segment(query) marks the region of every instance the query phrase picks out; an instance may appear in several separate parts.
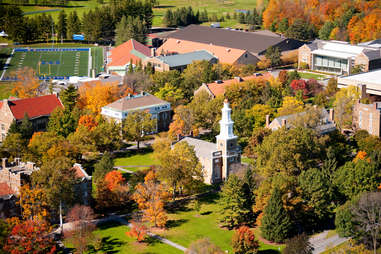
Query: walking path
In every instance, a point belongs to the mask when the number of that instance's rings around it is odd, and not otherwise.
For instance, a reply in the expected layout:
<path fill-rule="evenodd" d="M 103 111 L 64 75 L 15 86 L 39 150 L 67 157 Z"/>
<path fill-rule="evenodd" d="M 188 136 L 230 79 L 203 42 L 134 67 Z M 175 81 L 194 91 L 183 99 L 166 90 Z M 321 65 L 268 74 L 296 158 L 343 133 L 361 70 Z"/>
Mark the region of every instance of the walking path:
<path fill-rule="evenodd" d="M 92 222 L 96 224 L 97 225 L 110 221 L 116 221 L 120 223 L 129 227 L 131 227 L 131 225 L 127 220 L 122 217 L 124 215 L 111 215 L 105 218 L 93 220 Z M 184 252 L 185 252 L 187 248 L 171 241 L 158 235 L 148 232 L 147 234 L 152 237 L 159 240 L 160 241 L 171 246 Z M 64 230 L 71 230 L 73 226 L 73 223 L 64 223 L 64 227 L 63 225 Z M 57 231 L 59 230 L 58 228 Z"/>
<path fill-rule="evenodd" d="M 11 61 L 11 59 L 13 56 L 15 49 L 13 49 L 11 54 L 7 59 L 5 65 L 4 63 L 3 71 L 0 77 L 0 80 L 3 80 L 5 73 L 8 68 L 9 65 Z"/>
<path fill-rule="evenodd" d="M 350 239 L 348 238 L 344 238 L 340 237 L 336 234 L 328 238 L 327 237 L 329 231 L 327 230 L 323 232 L 310 238 L 310 242 L 311 244 L 314 248 L 313 254 L 317 254 L 321 253 L 342 243 Z"/>

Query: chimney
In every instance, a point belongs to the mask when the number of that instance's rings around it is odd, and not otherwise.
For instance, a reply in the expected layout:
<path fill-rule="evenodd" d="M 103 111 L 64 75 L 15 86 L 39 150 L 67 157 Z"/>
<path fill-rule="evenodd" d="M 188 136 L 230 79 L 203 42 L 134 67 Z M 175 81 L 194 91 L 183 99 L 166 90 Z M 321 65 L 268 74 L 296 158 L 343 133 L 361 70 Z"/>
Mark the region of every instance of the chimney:
<path fill-rule="evenodd" d="M 266 128 L 269 128 L 270 120 L 270 115 L 267 114 L 266 117 Z"/>
<path fill-rule="evenodd" d="M 365 84 L 361 84 L 360 86 L 361 90 L 361 99 L 366 98 L 367 98 L 366 89 L 366 85 Z"/>
<path fill-rule="evenodd" d="M 19 158 L 15 158 L 14 160 L 16 164 L 16 166 L 19 166 L 21 159 Z"/>
<path fill-rule="evenodd" d="M 334 122 L 334 109 L 332 108 L 330 109 L 329 110 L 329 120 L 332 122 Z"/>
<path fill-rule="evenodd" d="M 233 78 L 238 82 L 241 82 L 242 80 L 242 78 L 238 76 Z"/>
<path fill-rule="evenodd" d="M 286 127 L 287 121 L 286 119 L 282 119 L 281 124 L 282 127 Z"/>
<path fill-rule="evenodd" d="M 5 169 L 7 165 L 7 158 L 2 158 L 2 169 Z"/>

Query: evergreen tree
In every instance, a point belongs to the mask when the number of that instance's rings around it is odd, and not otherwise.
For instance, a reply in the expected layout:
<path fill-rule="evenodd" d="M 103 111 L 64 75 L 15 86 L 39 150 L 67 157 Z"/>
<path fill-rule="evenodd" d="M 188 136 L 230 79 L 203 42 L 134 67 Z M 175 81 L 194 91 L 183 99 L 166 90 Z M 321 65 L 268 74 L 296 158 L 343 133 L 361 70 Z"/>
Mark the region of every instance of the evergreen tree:
<path fill-rule="evenodd" d="M 19 132 L 21 135 L 23 139 L 28 140 L 32 137 L 34 130 L 33 131 L 33 126 L 31 122 L 27 113 L 25 113 L 24 118 L 23 118 L 21 123 L 19 127 Z"/>
<path fill-rule="evenodd" d="M 128 73 L 130 74 L 134 72 L 134 70 L 132 60 L 130 60 L 128 68 Z"/>
<path fill-rule="evenodd" d="M 269 200 L 267 205 L 264 210 L 264 215 L 262 219 L 261 230 L 262 236 L 268 240 L 278 242 L 282 242 L 287 239 L 290 233 L 291 229 L 291 222 L 289 216 L 287 212 L 283 206 L 281 191 L 277 188 L 275 188 Z"/>
<path fill-rule="evenodd" d="M 76 11 L 72 12 L 71 12 L 67 21 L 67 38 L 72 40 L 73 34 L 77 34 L 80 33 L 81 29 L 81 23 Z"/>
<path fill-rule="evenodd" d="M 66 109 L 60 108 L 56 108 L 52 113 L 50 116 L 48 124 L 48 131 L 50 131 L 60 136 L 66 137 L 71 133 L 75 131 L 78 123 L 78 120 L 70 110 L 65 108 Z"/>
<path fill-rule="evenodd" d="M 62 39 L 66 39 L 67 37 L 67 16 L 65 12 L 63 11 L 62 10 L 59 14 L 57 26 L 57 30 L 58 38 Z"/>
<path fill-rule="evenodd" d="M 221 205 L 221 217 L 220 221 L 226 226 L 230 229 L 239 226 L 244 223 L 246 218 L 250 211 L 245 205 L 247 202 L 243 188 L 243 184 L 241 180 L 235 175 L 230 175 L 222 188 L 220 203 Z"/>
<path fill-rule="evenodd" d="M 17 120 L 13 120 L 8 130 L 7 134 L 15 134 L 19 133 L 19 127 L 16 121 Z"/>
<path fill-rule="evenodd" d="M 74 87 L 74 85 L 70 84 L 62 93 L 60 97 L 60 99 L 64 106 L 66 108 L 70 111 L 72 111 L 73 110 L 75 106 L 79 95 L 78 92 L 77 88 Z"/>
<path fill-rule="evenodd" d="M 278 29 L 281 33 L 285 33 L 283 32 L 287 31 L 288 27 L 289 27 L 288 20 L 287 18 L 284 18 L 279 22 Z"/>
<path fill-rule="evenodd" d="M 107 173 L 112 171 L 114 166 L 114 163 L 109 153 L 105 153 L 103 156 L 94 166 L 93 180 L 96 185 L 97 183 L 98 185 L 99 181 L 103 181 L 104 178 Z"/>
<path fill-rule="evenodd" d="M 146 42 L 147 35 L 148 31 L 146 25 L 143 21 L 143 20 L 138 17 L 134 18 L 131 16 L 125 17 L 127 16 L 123 16 L 123 17 L 119 23 L 117 24 L 115 32 L 116 36 L 115 38 L 117 46 L 129 40 L 130 39 L 134 39 L 138 41 L 143 44 L 147 43 Z"/>
<path fill-rule="evenodd" d="M 270 61 L 270 65 L 273 66 L 277 66 L 281 64 L 282 62 L 281 58 L 281 54 L 278 47 L 276 47 L 270 46 L 266 51 L 265 55 L 267 59 L 271 60 Z"/>

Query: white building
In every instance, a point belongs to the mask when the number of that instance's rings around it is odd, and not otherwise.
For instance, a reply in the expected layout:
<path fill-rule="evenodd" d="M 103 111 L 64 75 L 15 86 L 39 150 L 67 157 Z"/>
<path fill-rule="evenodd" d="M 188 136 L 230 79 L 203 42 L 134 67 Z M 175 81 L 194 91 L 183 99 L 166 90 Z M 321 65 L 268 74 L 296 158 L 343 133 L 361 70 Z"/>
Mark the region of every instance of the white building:
<path fill-rule="evenodd" d="M 136 111 L 146 111 L 151 114 L 153 119 L 157 119 L 157 132 L 164 131 L 168 130 L 169 125 L 171 121 L 171 107 L 170 103 L 162 100 L 150 94 L 145 92 L 141 92 L 140 94 L 134 95 L 129 95 L 103 107 L 102 108 L 101 113 L 105 118 L 114 120 L 118 123 L 122 123 L 125 118 L 127 118 L 128 113 Z"/>
<path fill-rule="evenodd" d="M 345 77 L 339 77 L 338 80 L 338 87 L 341 88 L 345 88 L 349 86 L 357 86 L 360 90 L 364 84 L 366 88 L 366 93 L 372 95 L 376 95 L 381 96 L 381 70 L 376 70 L 370 72 L 353 75 Z"/>
<path fill-rule="evenodd" d="M 234 123 L 231 118 L 231 109 L 227 100 L 225 100 L 222 110 L 222 118 L 220 121 L 220 134 L 216 137 L 217 141 L 216 144 L 198 139 L 187 137 L 181 140 L 180 142 L 186 142 L 194 147 L 197 156 L 205 171 L 204 182 L 208 184 L 211 184 L 223 181 L 228 177 L 231 170 L 232 165 L 241 162 L 241 150 L 237 143 L 237 136 L 234 135 L 233 128 Z"/>

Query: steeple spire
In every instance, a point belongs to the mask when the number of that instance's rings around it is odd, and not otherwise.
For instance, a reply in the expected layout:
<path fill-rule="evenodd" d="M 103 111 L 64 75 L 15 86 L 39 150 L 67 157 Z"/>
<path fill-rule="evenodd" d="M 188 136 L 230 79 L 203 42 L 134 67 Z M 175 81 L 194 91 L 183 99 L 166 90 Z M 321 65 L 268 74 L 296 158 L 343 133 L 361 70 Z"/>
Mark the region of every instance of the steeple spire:
<path fill-rule="evenodd" d="M 229 105 L 229 103 L 227 99 L 224 100 L 224 105 L 222 109 L 222 119 L 219 121 L 220 125 L 220 134 L 216 137 L 219 139 L 229 139 L 236 138 L 238 137 L 234 135 L 233 131 L 233 127 L 234 123 L 231 118 L 231 111 L 232 111 Z"/>

